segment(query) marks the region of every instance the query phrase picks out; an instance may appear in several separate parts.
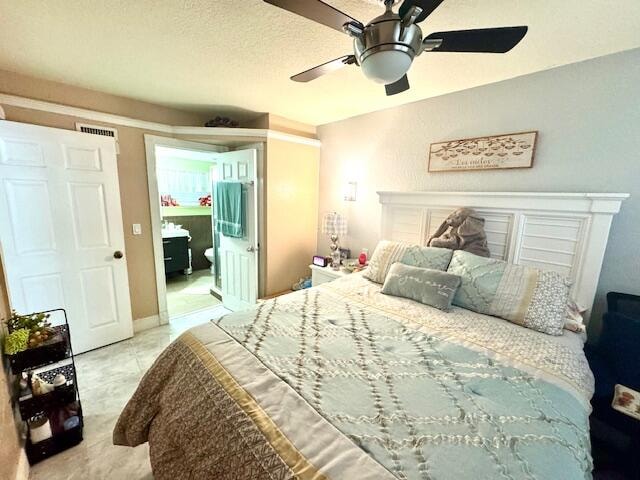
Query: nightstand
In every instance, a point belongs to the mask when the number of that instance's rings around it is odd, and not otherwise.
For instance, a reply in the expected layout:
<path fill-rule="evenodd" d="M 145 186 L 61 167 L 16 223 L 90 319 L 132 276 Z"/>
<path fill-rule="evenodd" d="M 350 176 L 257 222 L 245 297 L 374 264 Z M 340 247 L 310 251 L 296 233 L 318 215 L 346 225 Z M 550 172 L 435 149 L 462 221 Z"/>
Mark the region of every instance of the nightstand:
<path fill-rule="evenodd" d="M 640 372 L 637 367 L 637 347 L 640 341 L 640 296 L 614 292 L 608 292 L 607 297 L 608 310 L 602 317 L 602 331 L 597 342 L 585 344 L 585 354 L 595 378 L 595 391 L 591 401 L 593 409 L 590 417 L 592 453 L 595 466 L 594 478 L 605 478 L 606 471 L 625 472 L 628 478 L 636 478 L 640 468 L 640 420 L 611 406 L 615 392 L 622 394 L 622 389 L 627 390 L 627 408 L 637 409 L 640 392 Z"/>
<path fill-rule="evenodd" d="M 341 278 L 350 274 L 340 269 L 335 271 L 331 266 L 323 267 L 313 265 L 309 266 L 312 271 L 312 286 L 317 286 L 323 283 L 329 282 L 336 279 Z"/>

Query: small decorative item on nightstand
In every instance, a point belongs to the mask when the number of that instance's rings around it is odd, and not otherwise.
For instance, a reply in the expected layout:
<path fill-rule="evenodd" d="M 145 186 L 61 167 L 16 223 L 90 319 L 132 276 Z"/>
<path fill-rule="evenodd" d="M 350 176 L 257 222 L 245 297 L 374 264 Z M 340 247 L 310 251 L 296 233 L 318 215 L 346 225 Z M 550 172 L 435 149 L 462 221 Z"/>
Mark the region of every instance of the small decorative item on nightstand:
<path fill-rule="evenodd" d="M 313 265 L 321 267 L 325 267 L 329 265 L 331 261 L 331 257 L 326 257 L 319 255 L 315 255 L 313 258 L 312 263 Z"/>
<path fill-rule="evenodd" d="M 360 271 L 365 267 L 359 263 L 359 260 L 355 259 L 348 259 L 344 261 L 341 268 L 341 271 L 345 273 L 351 273 L 355 272 Z"/>
<path fill-rule="evenodd" d="M 331 242 L 330 246 L 332 262 L 331 267 L 336 270 L 340 268 L 340 252 L 338 243 L 339 235 L 347 235 L 347 221 L 345 217 L 336 212 L 331 212 L 324 215 L 322 229 L 322 233 L 330 236 Z"/>
<path fill-rule="evenodd" d="M 368 260 L 368 249 L 364 248 L 363 248 L 358 258 L 359 263 L 361 266 L 365 266 L 367 264 Z"/>

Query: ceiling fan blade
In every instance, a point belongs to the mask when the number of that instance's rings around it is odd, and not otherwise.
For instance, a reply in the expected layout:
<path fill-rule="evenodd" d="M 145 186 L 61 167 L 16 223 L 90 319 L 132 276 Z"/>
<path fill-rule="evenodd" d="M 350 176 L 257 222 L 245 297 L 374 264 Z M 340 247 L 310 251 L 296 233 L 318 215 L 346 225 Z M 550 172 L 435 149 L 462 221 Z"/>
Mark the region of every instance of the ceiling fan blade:
<path fill-rule="evenodd" d="M 328 73 L 339 69 L 347 65 L 356 63 L 355 55 L 347 55 L 342 57 L 335 59 L 295 75 L 291 77 L 291 80 L 298 82 L 308 82 Z"/>
<path fill-rule="evenodd" d="M 343 32 L 343 25 L 350 22 L 362 25 L 360 22 L 337 9 L 319 0 L 264 0 L 265 2 L 281 8 L 339 31 Z"/>
<path fill-rule="evenodd" d="M 507 52 L 517 45 L 523 38 L 527 32 L 528 26 L 519 26 L 517 27 L 507 27 L 439 32 L 433 33 L 426 37 L 425 40 L 432 41 L 442 40 L 441 44 L 429 51 L 450 52 L 504 53 Z"/>
<path fill-rule="evenodd" d="M 402 19 L 408 11 L 413 5 L 419 7 L 423 10 L 414 22 L 417 23 L 424 21 L 433 11 L 437 9 L 444 0 L 405 0 L 401 6 L 399 10 L 399 15 Z"/>
<path fill-rule="evenodd" d="M 406 91 L 410 88 L 407 75 L 405 74 L 402 78 L 393 83 L 385 85 L 386 96 L 390 96 Z"/>

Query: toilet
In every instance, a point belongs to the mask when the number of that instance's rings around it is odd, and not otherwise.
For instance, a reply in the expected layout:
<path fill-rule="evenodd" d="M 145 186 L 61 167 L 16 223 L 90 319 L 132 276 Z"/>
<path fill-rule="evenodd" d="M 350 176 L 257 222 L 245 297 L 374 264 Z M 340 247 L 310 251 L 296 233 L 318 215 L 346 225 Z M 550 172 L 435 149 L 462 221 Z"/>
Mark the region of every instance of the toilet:
<path fill-rule="evenodd" d="M 207 259 L 210 263 L 210 268 L 211 274 L 215 274 L 214 265 L 215 258 L 214 254 L 214 250 L 213 248 L 209 248 L 205 250 L 204 254 Z"/>

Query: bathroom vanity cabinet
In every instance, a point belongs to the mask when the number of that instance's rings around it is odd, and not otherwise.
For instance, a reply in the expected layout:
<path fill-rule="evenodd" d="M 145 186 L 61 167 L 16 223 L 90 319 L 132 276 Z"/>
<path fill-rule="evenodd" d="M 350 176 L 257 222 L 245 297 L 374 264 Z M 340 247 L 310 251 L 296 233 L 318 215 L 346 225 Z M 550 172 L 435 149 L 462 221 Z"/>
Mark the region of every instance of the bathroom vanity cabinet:
<path fill-rule="evenodd" d="M 188 237 L 182 235 L 181 237 L 163 238 L 164 263 L 165 267 L 165 273 L 181 272 L 189 268 Z"/>

